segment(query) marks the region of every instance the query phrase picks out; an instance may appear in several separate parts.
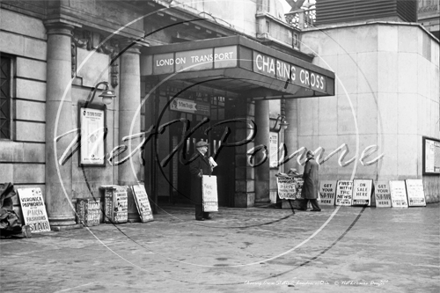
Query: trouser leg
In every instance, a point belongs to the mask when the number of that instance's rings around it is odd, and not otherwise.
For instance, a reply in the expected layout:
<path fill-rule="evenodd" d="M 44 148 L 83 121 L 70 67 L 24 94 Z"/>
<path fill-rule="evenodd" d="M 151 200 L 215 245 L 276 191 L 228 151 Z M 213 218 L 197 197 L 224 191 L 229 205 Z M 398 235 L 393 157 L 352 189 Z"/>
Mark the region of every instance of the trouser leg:
<path fill-rule="evenodd" d="M 202 204 L 196 204 L 195 207 L 195 215 L 196 219 L 200 219 L 203 218 L 204 214 L 203 216 L 203 208 Z"/>
<path fill-rule="evenodd" d="M 321 209 L 318 203 L 317 199 L 310 199 L 310 200 L 312 207 L 313 210 L 321 210 Z"/>

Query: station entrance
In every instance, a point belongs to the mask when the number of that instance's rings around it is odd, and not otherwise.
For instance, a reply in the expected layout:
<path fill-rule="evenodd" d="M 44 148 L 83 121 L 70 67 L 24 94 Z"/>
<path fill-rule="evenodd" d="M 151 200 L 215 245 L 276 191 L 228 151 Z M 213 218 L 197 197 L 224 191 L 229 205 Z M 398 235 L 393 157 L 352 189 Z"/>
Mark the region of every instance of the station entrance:
<path fill-rule="evenodd" d="M 148 105 L 154 107 L 145 110 L 145 116 L 153 116 L 146 120 L 145 130 L 151 127 L 151 122 L 155 123 L 159 133 L 156 139 L 155 148 L 149 151 L 154 152 L 152 157 L 153 166 L 146 166 L 145 173 L 146 180 L 152 173 L 154 192 L 157 196 L 157 204 L 173 204 L 188 205 L 192 204 L 191 199 L 191 175 L 189 171 L 189 160 L 196 150 L 195 145 L 199 140 L 207 141 L 209 145 L 208 156 L 212 156 L 219 165 L 213 170 L 213 175 L 217 176 L 218 194 L 218 206 L 234 207 L 235 173 L 235 148 L 223 146 L 233 139 L 231 135 L 222 142 L 227 126 L 229 133 L 234 133 L 235 123 L 218 124 L 235 117 L 233 93 L 199 86 L 195 88 L 185 89 L 185 85 L 180 82 L 168 82 L 165 86 L 149 94 L 155 98 L 155 103 Z"/>

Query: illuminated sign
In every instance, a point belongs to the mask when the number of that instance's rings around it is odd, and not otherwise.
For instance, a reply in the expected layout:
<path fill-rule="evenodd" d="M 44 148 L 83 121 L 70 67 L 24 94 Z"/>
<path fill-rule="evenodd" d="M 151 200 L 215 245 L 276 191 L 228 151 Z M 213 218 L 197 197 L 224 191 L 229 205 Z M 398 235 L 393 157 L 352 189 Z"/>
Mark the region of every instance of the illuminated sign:
<path fill-rule="evenodd" d="M 170 110 L 178 111 L 183 112 L 195 114 L 199 115 L 210 116 L 210 105 L 211 104 L 198 101 L 191 100 L 178 98 L 174 98 L 170 104 Z"/>

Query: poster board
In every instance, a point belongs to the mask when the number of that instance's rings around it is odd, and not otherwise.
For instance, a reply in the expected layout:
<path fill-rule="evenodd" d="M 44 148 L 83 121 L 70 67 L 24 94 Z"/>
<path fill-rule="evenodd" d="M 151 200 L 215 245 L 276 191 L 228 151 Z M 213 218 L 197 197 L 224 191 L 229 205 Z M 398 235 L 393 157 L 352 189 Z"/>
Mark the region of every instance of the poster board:
<path fill-rule="evenodd" d="M 371 206 L 371 199 L 373 184 L 373 180 L 369 179 L 354 179 L 353 184 L 353 192 L 352 205 L 355 206 L 361 205 L 364 206 Z"/>
<path fill-rule="evenodd" d="M 391 181 L 389 182 L 391 195 L 392 207 L 408 208 L 407 195 L 406 191 L 405 182 L 402 180 L 394 180 L 396 181 Z"/>
<path fill-rule="evenodd" d="M 277 180 L 277 184 L 278 196 L 280 199 L 286 199 L 295 200 L 297 196 L 297 191 L 296 183 L 294 179 L 295 178 L 285 177 L 277 177 L 276 180 Z"/>
<path fill-rule="evenodd" d="M 206 212 L 218 212 L 218 204 L 217 183 L 217 177 L 212 175 L 211 176 L 207 175 L 203 175 L 202 182 L 202 197 L 203 211 Z"/>
<path fill-rule="evenodd" d="M 408 206 L 410 207 L 413 206 L 417 206 L 422 207 L 426 206 L 426 202 L 423 187 L 423 183 L 422 179 L 406 179 L 405 181 L 407 193 Z"/>
<path fill-rule="evenodd" d="M 274 132 L 270 132 L 269 135 L 269 167 L 272 168 L 278 168 L 278 133 Z"/>
<path fill-rule="evenodd" d="M 29 226 L 32 233 L 46 232 L 51 231 L 47 214 L 41 190 L 41 189 L 36 187 L 34 188 L 21 188 L 17 189 L 23 216 L 25 224 Z"/>
<path fill-rule="evenodd" d="M 153 215 L 148 197 L 147 193 L 145 189 L 144 185 L 140 184 L 136 185 L 133 185 L 132 188 L 134 198 L 137 209 L 142 222 L 146 222 L 154 220 L 153 219 Z"/>
<path fill-rule="evenodd" d="M 387 181 L 378 181 L 376 187 L 374 191 L 375 203 L 376 207 L 390 207 L 392 206 L 391 199 L 391 194 L 389 184 Z"/>
<path fill-rule="evenodd" d="M 115 223 L 124 223 L 128 221 L 128 200 L 127 187 L 125 186 L 117 186 L 113 193 L 113 211 L 112 222 Z"/>
<path fill-rule="evenodd" d="M 105 166 L 105 147 L 106 119 L 106 106 L 102 105 L 88 104 L 86 108 L 86 103 L 80 101 L 78 111 L 81 139 L 80 139 L 79 162 L 79 166 Z"/>
<path fill-rule="evenodd" d="M 353 181 L 349 180 L 338 180 L 337 183 L 335 205 L 340 206 L 350 206 L 353 204 L 352 203 Z"/>
<path fill-rule="evenodd" d="M 98 225 L 100 224 L 101 206 L 99 198 L 95 199 L 91 198 L 76 198 L 76 209 L 77 223 L 88 227 Z"/>
<path fill-rule="evenodd" d="M 329 205 L 333 206 L 335 203 L 336 185 L 336 181 L 333 181 L 324 180 L 320 181 L 320 191 L 319 189 L 320 197 L 320 205 Z"/>

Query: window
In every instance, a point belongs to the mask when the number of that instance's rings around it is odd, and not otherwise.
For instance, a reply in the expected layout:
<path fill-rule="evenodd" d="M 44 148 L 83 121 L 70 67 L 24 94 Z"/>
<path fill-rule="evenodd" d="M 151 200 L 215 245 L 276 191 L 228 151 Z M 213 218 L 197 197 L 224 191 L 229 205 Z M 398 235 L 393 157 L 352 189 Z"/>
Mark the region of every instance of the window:
<path fill-rule="evenodd" d="M 12 60 L 10 57 L 2 55 L 1 58 L 1 65 L 0 70 L 1 74 L 0 81 L 1 90 L 0 103 L 0 139 L 11 139 L 11 111 L 12 81 Z"/>

